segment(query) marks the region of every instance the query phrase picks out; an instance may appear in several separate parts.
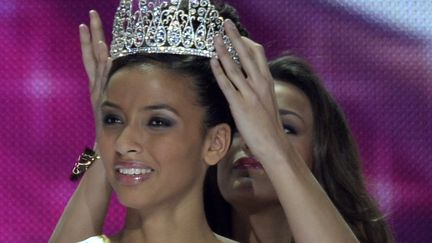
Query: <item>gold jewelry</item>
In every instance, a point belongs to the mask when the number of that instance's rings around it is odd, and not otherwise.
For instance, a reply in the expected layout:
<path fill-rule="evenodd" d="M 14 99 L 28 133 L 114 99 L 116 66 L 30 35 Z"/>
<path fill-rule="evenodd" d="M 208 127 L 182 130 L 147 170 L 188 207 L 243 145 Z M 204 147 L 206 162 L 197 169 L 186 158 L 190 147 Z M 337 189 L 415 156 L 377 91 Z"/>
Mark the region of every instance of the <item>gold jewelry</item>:
<path fill-rule="evenodd" d="M 71 180 L 76 180 L 80 178 L 94 162 L 98 159 L 100 159 L 100 158 L 99 154 L 98 156 L 95 151 L 89 148 L 85 148 L 84 152 L 80 155 L 72 170 Z"/>

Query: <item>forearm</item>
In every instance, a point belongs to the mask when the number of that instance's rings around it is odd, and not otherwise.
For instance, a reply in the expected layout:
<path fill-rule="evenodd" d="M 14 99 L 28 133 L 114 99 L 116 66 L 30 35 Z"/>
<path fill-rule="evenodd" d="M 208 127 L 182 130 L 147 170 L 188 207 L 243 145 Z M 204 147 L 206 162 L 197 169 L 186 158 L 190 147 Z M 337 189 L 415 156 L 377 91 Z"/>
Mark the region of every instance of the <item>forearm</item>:
<path fill-rule="evenodd" d="M 292 232 L 297 243 L 308 242 L 341 242 L 345 243 L 350 242 L 359 242 L 341 215 L 335 207 L 304 161 L 302 161 L 295 151 L 286 151 L 278 153 L 268 153 L 270 161 L 264 165 L 267 173 L 273 184 L 285 213 Z"/>
<path fill-rule="evenodd" d="M 103 170 L 103 165 L 101 161 L 96 161 L 92 167 L 91 166 L 81 180 L 76 190 L 73 194 L 63 212 L 50 239 L 50 242 L 76 242 L 97 234 L 101 234 L 104 220 L 107 210 L 112 190 L 106 181 L 105 176 L 101 171 Z"/>
<path fill-rule="evenodd" d="M 101 233 L 105 216 L 107 212 L 112 191 L 111 187 L 106 180 L 103 164 L 101 160 L 97 160 L 88 170 L 83 177 L 74 193 L 70 199 L 62 214 L 50 239 L 50 242 L 76 242 L 97 234 Z M 101 20 L 97 12 L 93 10 L 90 13 L 90 27 L 84 24 L 80 24 L 80 39 L 82 55 L 84 66 L 89 79 L 89 85 L 91 101 L 95 118 L 100 104 L 102 89 L 105 85 L 107 74 L 110 69 L 111 62 L 106 44 Z M 96 120 L 96 128 L 98 123 Z"/>

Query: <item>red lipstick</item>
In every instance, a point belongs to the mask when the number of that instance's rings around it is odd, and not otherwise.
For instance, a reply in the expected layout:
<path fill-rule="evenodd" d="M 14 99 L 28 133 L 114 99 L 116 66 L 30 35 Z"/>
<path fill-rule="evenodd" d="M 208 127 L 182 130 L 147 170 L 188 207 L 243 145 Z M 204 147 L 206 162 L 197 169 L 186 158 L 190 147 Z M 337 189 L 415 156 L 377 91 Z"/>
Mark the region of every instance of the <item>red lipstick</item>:
<path fill-rule="evenodd" d="M 264 169 L 262 165 L 259 161 L 254 158 L 250 157 L 242 157 L 235 161 L 234 164 L 233 169 L 244 169 L 242 170 L 253 169 L 262 170 Z"/>

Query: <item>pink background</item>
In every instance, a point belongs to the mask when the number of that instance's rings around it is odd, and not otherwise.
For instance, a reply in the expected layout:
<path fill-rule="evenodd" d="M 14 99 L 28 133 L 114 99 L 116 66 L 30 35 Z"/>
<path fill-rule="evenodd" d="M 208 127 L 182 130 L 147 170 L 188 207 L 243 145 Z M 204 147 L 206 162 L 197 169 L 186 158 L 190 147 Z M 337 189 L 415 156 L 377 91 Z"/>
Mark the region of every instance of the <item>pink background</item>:
<path fill-rule="evenodd" d="M 335 4 L 342 1 L 306 0 L 257 0 L 251 1 L 233 0 L 229 3 L 237 7 L 244 23 L 254 39 L 264 45 L 270 58 L 287 49 L 308 59 L 323 79 L 327 87 L 342 105 L 360 147 L 370 190 L 379 200 L 381 206 L 393 228 L 399 242 L 426 242 L 432 238 L 432 194 L 431 190 L 432 158 L 432 101 L 431 36 L 427 31 L 432 25 L 432 18 L 411 19 L 415 27 L 392 22 L 359 7 L 353 8 L 346 4 Z M 85 73 L 81 63 L 78 34 L 78 24 L 88 21 L 88 9 L 100 10 L 109 34 L 117 1 L 15 0 L 5 0 L 0 5 L 1 34 L 0 39 L 1 56 L 0 63 L 0 110 L 2 114 L 0 134 L 0 218 L 0 242 L 46 242 L 76 184 L 68 180 L 71 168 L 82 148 L 93 144 L 94 134 Z M 403 8 L 397 1 L 378 1 L 378 4 L 389 4 L 387 12 L 416 17 L 413 4 Z M 123 211 L 116 206 L 110 214 L 107 232 L 114 232 L 120 225 L 117 214 Z"/>

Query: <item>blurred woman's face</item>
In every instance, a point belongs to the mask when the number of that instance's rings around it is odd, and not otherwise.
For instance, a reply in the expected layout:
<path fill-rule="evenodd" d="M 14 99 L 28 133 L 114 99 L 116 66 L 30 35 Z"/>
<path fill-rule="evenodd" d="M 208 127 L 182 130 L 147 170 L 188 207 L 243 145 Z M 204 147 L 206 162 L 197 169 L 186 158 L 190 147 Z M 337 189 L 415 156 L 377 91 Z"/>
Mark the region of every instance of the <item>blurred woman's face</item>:
<path fill-rule="evenodd" d="M 186 202 L 188 197 L 202 195 L 202 180 L 208 167 L 202 160 L 203 145 L 205 137 L 202 129 L 205 112 L 204 108 L 196 103 L 197 98 L 195 92 L 192 88 L 190 79 L 173 71 L 158 68 L 154 66 L 123 67 L 112 76 L 106 90 L 102 106 L 102 128 L 98 140 L 108 179 L 116 193 L 121 203 L 131 208 L 144 209 L 166 208 L 181 202 Z"/>
<path fill-rule="evenodd" d="M 253 156 L 244 142 L 241 136 L 237 134 L 234 138 L 233 143 L 226 157 L 218 166 L 218 185 L 223 196 L 229 203 L 235 207 L 243 207 L 247 205 L 258 206 L 268 204 L 278 204 L 279 202 L 275 191 L 269 179 L 262 166 Z M 313 144 L 313 115 L 311 106 L 308 98 L 301 90 L 294 86 L 284 82 L 276 81 L 275 86 L 275 92 L 284 129 L 291 142 L 306 163 L 311 166 L 313 158 L 312 152 Z"/>

